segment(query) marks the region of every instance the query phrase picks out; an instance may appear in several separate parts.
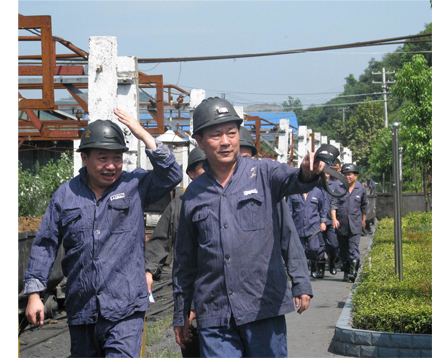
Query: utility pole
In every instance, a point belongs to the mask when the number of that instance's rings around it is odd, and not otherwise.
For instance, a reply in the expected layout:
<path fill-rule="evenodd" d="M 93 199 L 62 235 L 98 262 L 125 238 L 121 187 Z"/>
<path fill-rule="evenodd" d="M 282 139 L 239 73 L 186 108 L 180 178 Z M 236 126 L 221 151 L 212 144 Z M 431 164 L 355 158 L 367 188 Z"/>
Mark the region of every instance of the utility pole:
<path fill-rule="evenodd" d="M 387 88 L 388 90 L 387 84 L 392 84 L 396 83 L 396 80 L 392 81 L 386 81 L 386 74 L 395 74 L 395 71 L 390 72 L 386 72 L 384 67 L 383 69 L 382 67 L 382 72 L 372 72 L 372 75 L 381 75 L 382 73 L 382 80 L 381 82 L 377 81 L 372 81 L 372 83 L 377 83 L 382 84 L 383 91 L 384 109 L 385 123 L 385 127 L 388 127 L 388 121 L 387 102 L 387 93 L 388 95 Z"/>
<path fill-rule="evenodd" d="M 345 115 L 346 111 L 349 111 L 349 107 L 344 107 L 338 110 L 343 112 L 343 124 L 345 121 Z"/>

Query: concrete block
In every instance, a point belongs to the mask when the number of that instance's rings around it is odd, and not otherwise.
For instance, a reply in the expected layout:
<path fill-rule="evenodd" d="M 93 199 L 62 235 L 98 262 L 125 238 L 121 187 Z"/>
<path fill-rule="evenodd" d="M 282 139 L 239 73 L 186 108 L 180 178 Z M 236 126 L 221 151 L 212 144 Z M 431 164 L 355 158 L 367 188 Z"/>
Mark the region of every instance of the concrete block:
<path fill-rule="evenodd" d="M 420 350 L 406 349 L 399 349 L 398 356 L 399 357 L 407 358 L 420 357 Z"/>
<path fill-rule="evenodd" d="M 372 332 L 371 337 L 371 344 L 374 345 L 381 347 L 387 347 L 385 348 L 391 347 L 391 340 L 390 336 L 392 336 L 388 333 L 376 332 Z"/>
<path fill-rule="evenodd" d="M 419 349 L 432 350 L 432 336 L 430 335 L 415 335 L 413 336 L 412 337 L 412 342 L 413 340 L 412 346 L 415 350 L 415 348 Z"/>
<path fill-rule="evenodd" d="M 340 336 L 342 342 L 353 343 L 354 343 L 354 331 L 351 329 L 341 329 Z"/>
<path fill-rule="evenodd" d="M 401 348 L 412 348 L 412 339 L 411 335 L 405 334 L 392 334 L 391 337 L 391 345 L 392 347 Z"/>
<path fill-rule="evenodd" d="M 333 347 L 335 352 L 340 355 L 346 355 L 346 344 L 342 342 L 338 341 L 334 341 L 334 345 Z"/>
<path fill-rule="evenodd" d="M 357 357 L 361 357 L 361 346 L 353 344 L 346 344 L 346 355 L 348 356 Z"/>
<path fill-rule="evenodd" d="M 421 357 L 424 358 L 429 358 L 433 356 L 432 351 L 433 350 L 428 350 L 422 349 L 421 352 Z"/>
<path fill-rule="evenodd" d="M 367 331 L 356 331 L 355 329 L 354 334 L 354 341 L 356 344 L 365 345 L 371 345 L 371 332 Z"/>
<path fill-rule="evenodd" d="M 392 348 L 378 347 L 378 357 L 387 357 L 394 358 L 398 357 L 398 349 L 394 348 Z"/>
<path fill-rule="evenodd" d="M 378 347 L 374 346 L 367 345 L 361 345 L 361 357 L 378 357 Z"/>

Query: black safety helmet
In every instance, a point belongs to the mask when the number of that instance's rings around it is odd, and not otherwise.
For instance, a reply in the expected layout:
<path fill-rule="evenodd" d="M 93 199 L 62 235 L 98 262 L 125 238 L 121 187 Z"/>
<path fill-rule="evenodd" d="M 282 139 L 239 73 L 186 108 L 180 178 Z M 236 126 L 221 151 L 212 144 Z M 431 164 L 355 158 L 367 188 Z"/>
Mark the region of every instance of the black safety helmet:
<path fill-rule="evenodd" d="M 188 171 L 193 169 L 194 166 L 198 163 L 207 159 L 205 153 L 201 150 L 199 146 L 197 146 L 189 153 L 188 160 L 188 165 L 186 171 L 188 174 Z"/>
<path fill-rule="evenodd" d="M 257 155 L 258 153 L 257 149 L 253 142 L 252 137 L 248 129 L 242 126 L 241 125 L 239 129 L 240 135 L 240 139 L 239 143 L 240 147 L 242 146 L 249 147 L 251 148 L 252 154 L 253 157 Z"/>
<path fill-rule="evenodd" d="M 238 115 L 235 110 L 233 106 L 226 100 L 218 97 L 211 97 L 204 100 L 198 105 L 193 114 L 193 135 L 197 134 L 198 132 L 207 127 L 232 121 L 236 121 L 238 126 L 239 127 L 243 121 Z"/>
<path fill-rule="evenodd" d="M 315 161 L 322 161 L 329 165 L 329 166 L 333 166 L 335 165 L 335 161 L 339 155 L 339 151 L 335 146 L 327 144 L 324 144 L 319 147 L 315 153 Z"/>
<path fill-rule="evenodd" d="M 342 166 L 341 171 L 342 174 L 349 173 L 354 173 L 358 174 L 359 173 L 359 169 L 358 168 L 355 164 L 351 163 L 347 163 Z"/>
<path fill-rule="evenodd" d="M 77 151 L 80 152 L 90 149 L 122 150 L 124 152 L 128 151 L 122 130 L 118 125 L 110 120 L 96 120 L 87 125 L 83 132 L 80 145 Z"/>

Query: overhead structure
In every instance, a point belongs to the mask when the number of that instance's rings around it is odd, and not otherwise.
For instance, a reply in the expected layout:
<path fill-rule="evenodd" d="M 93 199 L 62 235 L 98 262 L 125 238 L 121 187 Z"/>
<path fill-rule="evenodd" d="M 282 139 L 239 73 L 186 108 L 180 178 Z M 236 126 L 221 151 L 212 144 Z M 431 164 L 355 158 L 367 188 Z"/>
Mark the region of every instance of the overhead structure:
<path fill-rule="evenodd" d="M 19 55 L 19 95 L 19 146 L 25 141 L 72 140 L 80 139 L 82 129 L 87 125 L 88 121 L 83 119 L 89 112 L 87 94 L 81 90 L 88 89 L 88 64 L 89 54 L 66 40 L 52 35 L 51 16 L 24 16 L 19 14 L 18 29 L 31 31 L 32 36 L 19 36 L 19 42 L 31 41 L 40 43 L 41 54 Z M 149 75 L 139 72 L 139 87 L 143 92 L 147 89 L 155 90 L 155 96 L 148 95 L 148 101 L 139 103 L 140 108 L 150 115 L 153 120 L 145 125 L 147 131 L 156 135 L 164 133 L 167 129 L 164 116 L 165 110 L 180 111 L 188 107 L 189 103 L 183 99 L 190 95 L 189 92 L 173 85 L 163 84 L 163 75 Z M 61 90 L 67 90 L 74 99 L 77 104 L 55 104 L 54 91 Z M 29 90 L 41 91 L 41 98 L 35 99 L 26 98 L 20 91 Z M 70 53 L 57 53 L 57 43 L 70 51 Z M 49 114 L 53 117 L 60 118 L 54 120 L 42 119 L 41 112 Z M 168 96 L 168 101 L 163 100 L 166 92 Z M 72 115 L 67 114 L 71 109 Z M 175 94 L 177 98 L 173 101 Z M 120 80 L 126 81 L 126 78 Z"/>

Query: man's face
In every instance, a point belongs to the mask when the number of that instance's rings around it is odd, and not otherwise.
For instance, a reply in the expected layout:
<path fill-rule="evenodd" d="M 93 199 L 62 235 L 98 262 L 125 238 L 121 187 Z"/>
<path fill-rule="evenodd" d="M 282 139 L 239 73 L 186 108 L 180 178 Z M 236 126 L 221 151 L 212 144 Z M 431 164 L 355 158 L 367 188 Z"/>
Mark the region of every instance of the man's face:
<path fill-rule="evenodd" d="M 348 185 L 352 185 L 355 181 L 356 183 L 357 177 L 358 179 L 358 174 L 351 172 L 347 173 L 344 173 L 345 178 L 346 178 L 348 183 L 350 184 Z"/>
<path fill-rule="evenodd" d="M 116 150 L 92 149 L 89 155 L 81 151 L 81 156 L 83 164 L 87 168 L 89 186 L 94 190 L 97 189 L 104 190 L 114 183 L 120 176 L 122 172 L 123 158 L 122 150 Z"/>
<path fill-rule="evenodd" d="M 240 152 L 243 157 L 247 157 L 252 158 L 252 149 L 250 147 L 246 146 L 240 146 Z"/>
<path fill-rule="evenodd" d="M 194 137 L 197 140 L 199 147 L 203 150 L 206 155 L 211 167 L 235 165 L 234 164 L 239 153 L 239 131 L 236 122 L 226 122 L 228 123 L 219 124 L 203 129 L 202 137 L 198 135 Z"/>
<path fill-rule="evenodd" d="M 205 172 L 205 171 L 203 168 L 203 162 L 201 161 L 196 164 L 192 170 L 188 170 L 188 172 L 187 173 L 191 180 L 193 180 Z"/>

